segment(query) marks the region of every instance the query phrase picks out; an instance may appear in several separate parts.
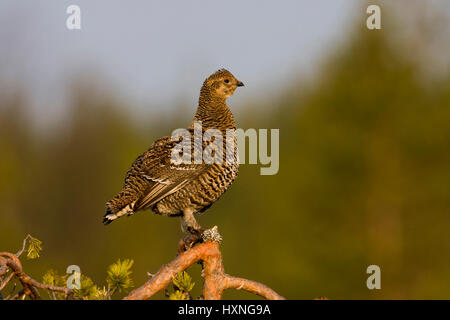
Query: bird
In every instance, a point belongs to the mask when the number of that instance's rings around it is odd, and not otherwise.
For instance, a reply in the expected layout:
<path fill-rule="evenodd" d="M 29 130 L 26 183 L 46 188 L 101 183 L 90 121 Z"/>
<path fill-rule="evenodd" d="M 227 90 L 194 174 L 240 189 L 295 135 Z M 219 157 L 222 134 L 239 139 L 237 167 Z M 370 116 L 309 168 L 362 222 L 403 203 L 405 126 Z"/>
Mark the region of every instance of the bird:
<path fill-rule="evenodd" d="M 234 117 L 226 102 L 227 98 L 233 95 L 236 89 L 245 85 L 226 69 L 220 69 L 205 79 L 201 88 L 197 109 L 190 125 L 186 130 L 193 139 L 196 124 L 201 124 L 202 134 L 209 129 L 216 129 L 225 136 L 229 130 L 234 143 L 230 161 L 223 161 L 219 163 L 194 162 L 186 163 L 176 163 L 171 160 L 172 151 L 179 142 L 168 136 L 157 139 L 150 148 L 135 160 L 126 174 L 122 191 L 106 203 L 106 212 L 103 218 L 103 223 L 107 225 L 123 216 L 130 216 L 139 211 L 150 210 L 156 214 L 172 217 L 181 217 L 182 230 L 191 234 L 200 234 L 205 231 L 196 220 L 195 215 L 202 213 L 212 206 L 231 185 L 237 176 L 239 167 L 236 138 L 236 127 Z M 202 141 L 202 148 L 206 142 Z"/>

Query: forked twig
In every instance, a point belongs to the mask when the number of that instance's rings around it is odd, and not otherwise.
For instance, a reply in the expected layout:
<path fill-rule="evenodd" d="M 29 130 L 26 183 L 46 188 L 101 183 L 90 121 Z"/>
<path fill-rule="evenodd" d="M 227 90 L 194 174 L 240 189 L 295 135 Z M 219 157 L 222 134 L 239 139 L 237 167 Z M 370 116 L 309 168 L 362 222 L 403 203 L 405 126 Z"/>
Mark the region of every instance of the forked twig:
<path fill-rule="evenodd" d="M 40 295 L 37 289 L 41 289 L 53 291 L 63 292 L 66 298 L 73 294 L 73 290 L 63 287 L 55 286 L 53 285 L 43 284 L 33 279 L 24 272 L 23 271 L 22 265 L 18 257 L 18 255 L 7 252 L 0 252 L 0 267 L 6 267 L 11 269 L 11 273 L 5 281 L 1 285 L 2 289 L 12 278 L 14 275 L 19 280 L 22 285 L 23 289 L 13 296 L 11 299 L 21 299 L 28 295 L 31 299 L 35 300 L 40 299 Z M 19 255 L 21 253 L 19 250 Z"/>

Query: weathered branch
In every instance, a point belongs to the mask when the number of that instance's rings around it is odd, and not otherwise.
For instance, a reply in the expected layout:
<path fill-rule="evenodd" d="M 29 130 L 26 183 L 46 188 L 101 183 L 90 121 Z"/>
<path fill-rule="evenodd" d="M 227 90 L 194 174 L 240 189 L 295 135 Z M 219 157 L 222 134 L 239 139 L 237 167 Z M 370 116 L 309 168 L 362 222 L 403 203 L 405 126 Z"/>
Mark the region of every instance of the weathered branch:
<path fill-rule="evenodd" d="M 21 249 L 15 254 L 17 256 L 15 257 L 20 257 L 20 256 L 24 251 L 26 247 L 27 241 L 31 238 L 32 238 L 30 234 L 26 234 L 28 235 L 25 237 L 23 241 L 23 245 Z"/>
<path fill-rule="evenodd" d="M 184 271 L 198 261 L 203 261 L 203 274 L 204 278 L 203 291 L 203 297 L 207 300 L 218 300 L 222 298 L 223 291 L 227 289 L 242 289 L 271 300 L 281 300 L 286 299 L 268 287 L 260 283 L 245 279 L 233 277 L 225 273 L 222 261 L 222 256 L 219 247 L 219 243 L 214 241 L 206 241 L 178 255 L 173 261 L 168 264 L 163 266 L 157 273 L 142 286 L 132 291 L 124 300 L 142 300 L 147 299 L 167 287 L 178 273 Z"/>
<path fill-rule="evenodd" d="M 24 289 L 12 298 L 23 298 L 28 294 L 32 300 L 40 299 L 40 295 L 37 288 L 52 291 L 63 292 L 65 295 L 67 297 L 73 294 L 73 290 L 63 287 L 56 286 L 52 285 L 43 284 L 33 279 L 24 272 L 23 271 L 22 265 L 17 255 L 7 252 L 0 252 L 0 269 L 6 270 L 4 269 L 7 268 L 11 269 L 11 273 L 3 283 L 1 283 L 0 288 L 1 290 L 11 280 L 13 276 L 17 277 Z"/>

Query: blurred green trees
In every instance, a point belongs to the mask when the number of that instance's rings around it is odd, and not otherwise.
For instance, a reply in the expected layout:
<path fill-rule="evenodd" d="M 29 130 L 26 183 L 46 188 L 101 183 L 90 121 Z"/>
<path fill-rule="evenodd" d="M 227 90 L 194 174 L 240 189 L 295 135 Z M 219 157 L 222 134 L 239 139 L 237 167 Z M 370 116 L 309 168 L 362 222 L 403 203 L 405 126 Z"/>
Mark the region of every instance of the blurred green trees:
<path fill-rule="evenodd" d="M 408 53 L 395 50 L 387 32 L 363 30 L 359 32 L 327 62 L 308 88 L 294 84 L 266 107 L 264 115 L 252 106 L 236 117 L 240 128 L 280 128 L 280 170 L 276 176 L 260 176 L 258 166 L 242 165 L 236 183 L 200 220 L 203 226 L 218 225 L 224 240 L 222 249 L 227 272 L 261 281 L 288 298 L 311 298 L 325 296 L 331 299 L 360 298 L 450 298 L 450 288 L 444 284 L 450 282 L 450 241 L 448 233 L 450 216 L 450 76 L 431 85 L 422 78 L 418 62 L 408 58 Z M 149 116 L 147 130 L 142 129 L 127 116 L 127 107 L 116 102 L 115 97 L 97 98 L 82 86 L 74 86 L 71 113 L 64 125 L 45 137 L 33 131 L 32 120 L 27 118 L 26 100 L 22 93 L 1 91 L 0 108 L 0 201 L 0 249 L 13 248 L 29 232 L 46 243 L 46 255 L 37 263 L 29 261 L 26 267 L 33 274 L 43 274 L 51 266 L 63 271 L 67 265 L 76 264 L 95 278 L 101 277 L 109 262 L 124 256 L 134 257 L 134 282 L 139 285 L 147 279 L 147 272 L 154 272 L 175 255 L 177 241 L 182 235 L 178 220 L 142 213 L 104 227 L 101 223 L 105 202 L 120 190 L 125 172 L 133 160 L 150 146 L 155 138 L 168 134 L 180 124 L 187 125 L 191 119 L 174 118 L 164 124 L 164 131 L 156 113 Z M 369 291 L 366 287 L 366 267 L 372 264 L 380 265 L 382 274 L 382 290 Z M 249 298 L 253 296 L 233 291 L 225 294 L 224 298 Z M 198 296 L 200 288 L 194 287 L 193 295 Z"/>

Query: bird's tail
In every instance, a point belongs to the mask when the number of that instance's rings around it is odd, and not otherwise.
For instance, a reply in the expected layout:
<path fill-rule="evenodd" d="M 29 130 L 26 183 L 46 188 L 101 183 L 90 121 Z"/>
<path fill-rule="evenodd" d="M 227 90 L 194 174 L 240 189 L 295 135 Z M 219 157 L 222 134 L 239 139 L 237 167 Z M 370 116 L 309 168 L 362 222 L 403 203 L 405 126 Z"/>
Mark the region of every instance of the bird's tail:
<path fill-rule="evenodd" d="M 127 204 L 128 205 L 118 207 L 116 203 L 114 198 L 106 204 L 106 212 L 103 219 L 103 224 L 107 225 L 111 223 L 113 221 L 121 217 L 122 216 L 126 215 L 128 216 L 133 214 L 134 212 L 133 208 L 135 203 L 135 201 Z"/>

